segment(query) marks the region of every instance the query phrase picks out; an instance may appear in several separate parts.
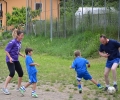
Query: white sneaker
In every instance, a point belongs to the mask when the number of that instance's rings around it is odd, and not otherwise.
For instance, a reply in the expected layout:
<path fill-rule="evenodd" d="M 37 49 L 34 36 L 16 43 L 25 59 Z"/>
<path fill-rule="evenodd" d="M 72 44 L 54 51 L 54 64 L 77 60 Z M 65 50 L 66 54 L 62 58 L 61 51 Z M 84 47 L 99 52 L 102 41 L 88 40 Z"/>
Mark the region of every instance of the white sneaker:
<path fill-rule="evenodd" d="M 5 95 L 9 95 L 11 93 L 7 90 L 9 89 L 2 88 L 1 90 Z"/>
<path fill-rule="evenodd" d="M 37 96 L 36 92 L 35 92 L 30 95 L 34 98 L 38 98 L 38 94 Z"/>

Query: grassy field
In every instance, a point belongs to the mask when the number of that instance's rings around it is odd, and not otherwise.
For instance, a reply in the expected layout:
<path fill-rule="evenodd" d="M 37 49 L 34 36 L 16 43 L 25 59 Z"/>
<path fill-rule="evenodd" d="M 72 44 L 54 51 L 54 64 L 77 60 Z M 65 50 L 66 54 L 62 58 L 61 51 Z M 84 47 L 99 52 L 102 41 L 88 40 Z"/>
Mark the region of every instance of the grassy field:
<path fill-rule="evenodd" d="M 100 58 L 98 55 L 98 48 L 100 43 L 98 42 L 99 34 L 97 33 L 92 34 L 91 32 L 86 32 L 83 34 L 79 34 L 71 36 L 67 39 L 63 38 L 54 38 L 52 42 L 51 42 L 49 38 L 47 38 L 40 36 L 34 37 L 36 36 L 31 36 L 25 35 L 25 37 L 22 42 L 22 48 L 21 52 L 24 53 L 24 48 L 29 47 L 33 48 L 33 57 L 34 61 L 40 64 L 40 67 L 37 67 L 38 71 L 38 81 L 37 85 L 41 87 L 47 84 L 48 88 L 45 88 L 45 91 L 55 91 L 50 88 L 51 87 L 57 88 L 56 87 L 57 84 L 58 86 L 57 90 L 60 92 L 66 91 L 66 87 L 70 91 L 69 100 L 74 100 L 76 99 L 72 99 L 74 94 L 78 93 L 77 88 L 76 76 L 75 71 L 70 69 L 69 67 L 71 64 L 74 58 L 73 53 L 74 50 L 79 49 L 81 50 L 83 58 L 84 57 L 88 57 L 92 67 L 88 68 L 88 69 L 91 74 L 95 80 L 96 80 L 103 85 L 105 85 L 104 78 L 104 74 L 103 76 L 105 63 L 106 58 Z M 89 81 L 82 80 L 83 89 L 84 93 L 81 95 L 83 99 L 84 100 L 119 100 L 120 96 L 120 91 L 119 91 L 113 95 L 109 95 L 101 90 L 100 90 L 93 84 Z M 0 47 L 0 83 L 2 84 L 9 73 L 5 62 L 5 54 L 4 50 L 5 46 L 9 40 L 5 40 L 4 42 L 3 40 L 3 46 Z M 20 57 L 20 61 L 23 68 L 24 73 L 23 82 L 27 82 L 28 78 L 25 65 L 24 58 Z M 119 89 L 120 87 L 120 68 L 118 68 L 117 70 L 118 74 L 117 76 L 118 84 Z M 11 83 L 16 84 L 17 84 L 17 73 L 11 82 Z M 112 86 L 112 76 L 110 72 L 110 82 Z M 16 86 L 14 84 L 12 88 Z M 115 39 L 115 36 L 111 36 L 114 37 Z"/>
<path fill-rule="evenodd" d="M 61 93 L 63 89 L 64 91 L 64 87 L 65 87 L 68 85 L 72 85 L 74 86 L 73 90 L 76 91 L 77 91 L 77 83 L 75 78 L 75 74 L 74 70 L 69 69 L 69 65 L 70 66 L 73 59 L 66 59 L 59 57 L 54 56 L 50 56 L 46 54 L 36 54 L 36 52 L 34 52 L 33 58 L 36 63 L 37 61 L 40 65 L 40 67 L 37 67 L 38 71 L 38 86 L 45 85 L 45 84 L 50 86 L 54 86 L 54 84 L 61 84 L 59 88 L 59 90 Z M 99 98 L 107 98 L 104 100 L 119 100 L 120 96 L 120 91 L 113 95 L 106 95 L 106 93 L 101 90 L 97 89 L 97 87 L 89 81 L 88 81 L 82 80 L 83 88 L 87 88 L 87 89 L 83 94 L 83 99 L 86 100 L 99 100 Z M 91 67 L 88 69 L 91 74 L 93 77 L 95 79 L 103 85 L 104 85 L 104 80 L 103 76 L 105 60 L 104 58 L 97 58 L 95 59 L 89 59 L 90 63 L 91 63 Z M 4 47 L 1 47 L 0 50 L 0 83 L 3 83 L 5 79 L 9 72 L 8 71 L 5 61 L 5 56 Z M 24 61 L 24 58 L 20 57 L 20 61 L 22 65 L 24 72 L 23 82 L 27 82 L 28 81 L 27 74 Z M 118 85 L 120 89 L 120 70 L 119 68 L 117 69 L 118 73 Z M 17 82 L 17 73 L 11 82 L 16 84 Z M 110 77 L 111 84 L 112 86 L 112 77 L 110 73 Z M 45 90 L 48 91 L 49 91 L 49 88 Z M 72 98 L 72 93 L 70 97 L 71 98 Z M 73 99 L 69 99 L 71 100 Z"/>

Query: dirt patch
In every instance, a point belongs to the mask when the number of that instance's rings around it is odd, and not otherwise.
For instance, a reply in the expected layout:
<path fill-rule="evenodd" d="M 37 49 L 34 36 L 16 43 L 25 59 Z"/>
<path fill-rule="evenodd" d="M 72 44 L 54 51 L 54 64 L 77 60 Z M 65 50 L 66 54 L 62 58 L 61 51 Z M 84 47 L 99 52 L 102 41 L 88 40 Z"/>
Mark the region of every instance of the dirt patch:
<path fill-rule="evenodd" d="M 21 95 L 19 91 L 16 90 L 16 87 L 17 85 L 10 83 L 8 86 L 8 88 L 11 93 L 10 95 L 4 95 L 1 91 L 0 94 L 0 100 L 34 100 L 32 99 L 39 100 L 108 100 L 107 98 L 103 98 L 102 96 L 95 95 L 95 91 L 93 90 L 94 91 L 90 91 L 88 88 L 84 87 L 83 92 L 85 93 L 79 94 L 77 88 L 78 87 L 74 87 L 73 85 L 63 85 L 59 84 L 49 85 L 44 85 L 38 86 L 36 91 L 39 97 L 40 98 L 32 98 L 31 95 L 31 89 L 32 91 L 31 87 L 29 87 L 27 88 L 25 93 L 24 96 Z M 0 86 L 1 89 L 3 87 L 3 83 L 1 83 Z M 113 99 L 108 99 L 111 100 Z"/>

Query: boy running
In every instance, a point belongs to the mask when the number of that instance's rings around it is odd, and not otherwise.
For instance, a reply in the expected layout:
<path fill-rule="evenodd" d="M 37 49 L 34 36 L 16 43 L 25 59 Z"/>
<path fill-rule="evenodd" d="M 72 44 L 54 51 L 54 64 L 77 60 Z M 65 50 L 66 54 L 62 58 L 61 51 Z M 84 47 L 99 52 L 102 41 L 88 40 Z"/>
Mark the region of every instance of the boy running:
<path fill-rule="evenodd" d="M 87 66 L 86 65 L 87 63 L 89 68 L 90 66 L 90 65 L 88 61 L 89 60 L 87 60 L 84 58 L 82 58 L 79 50 L 77 50 L 74 52 L 75 58 L 73 62 L 71 67 L 69 68 L 74 69 L 75 69 L 75 70 L 77 74 L 78 87 L 79 93 L 82 93 L 81 80 L 83 78 L 86 80 L 90 80 L 91 81 L 95 84 L 96 84 L 99 89 L 104 88 L 100 85 L 102 84 L 97 83 L 92 77 L 87 70 Z"/>
<path fill-rule="evenodd" d="M 34 51 L 30 48 L 26 48 L 25 50 L 26 56 L 25 61 L 28 74 L 29 78 L 29 82 L 25 84 L 27 85 L 20 87 L 19 91 L 20 91 L 23 96 L 25 94 L 23 93 L 27 90 L 25 89 L 32 84 L 33 86 L 32 87 L 32 91 L 31 96 L 36 98 L 39 96 L 36 94 L 36 90 L 37 76 L 37 70 L 35 66 L 39 66 L 39 64 L 35 63 L 34 62 L 31 56 L 32 56 L 33 52 L 31 51 Z"/>

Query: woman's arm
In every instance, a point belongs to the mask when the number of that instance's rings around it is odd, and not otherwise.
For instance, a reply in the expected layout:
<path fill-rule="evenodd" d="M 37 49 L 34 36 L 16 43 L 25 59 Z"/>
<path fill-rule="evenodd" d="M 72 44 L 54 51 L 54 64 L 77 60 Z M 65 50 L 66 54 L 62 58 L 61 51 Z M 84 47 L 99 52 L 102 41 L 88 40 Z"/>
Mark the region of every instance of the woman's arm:
<path fill-rule="evenodd" d="M 19 51 L 19 55 L 25 58 L 25 55 L 20 52 Z"/>
<path fill-rule="evenodd" d="M 10 63 L 14 63 L 12 62 L 13 60 L 8 51 L 5 51 L 7 56 L 8 56 L 8 57 L 10 61 Z"/>

